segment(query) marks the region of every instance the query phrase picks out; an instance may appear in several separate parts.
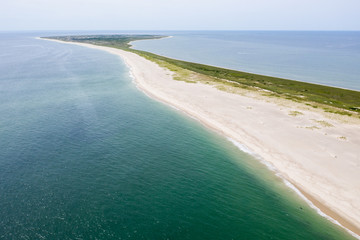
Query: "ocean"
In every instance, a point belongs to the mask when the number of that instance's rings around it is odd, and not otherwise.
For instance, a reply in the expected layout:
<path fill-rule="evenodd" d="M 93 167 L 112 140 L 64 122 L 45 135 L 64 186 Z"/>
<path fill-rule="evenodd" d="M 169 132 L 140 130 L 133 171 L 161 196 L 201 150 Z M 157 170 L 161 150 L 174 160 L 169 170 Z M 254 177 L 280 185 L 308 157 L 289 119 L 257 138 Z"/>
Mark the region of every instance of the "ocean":
<path fill-rule="evenodd" d="M 35 39 L 35 37 L 61 34 L 56 32 L 40 33 L 0 33 L 0 235 L 0 239 L 217 239 L 353 239 L 347 232 L 318 214 L 279 178 L 254 156 L 242 151 L 230 141 L 203 126 L 195 120 L 172 108 L 150 98 L 137 89 L 124 62 L 118 57 L 102 51 L 78 46 Z"/>
<path fill-rule="evenodd" d="M 135 49 L 148 51 L 173 58 L 259 74 L 343 88 L 360 91 L 360 32 L 332 31 L 333 32 L 319 31 L 216 31 L 194 31 L 192 32 L 164 32 L 163 34 L 175 37 L 158 40 L 137 41 L 133 43 Z"/>

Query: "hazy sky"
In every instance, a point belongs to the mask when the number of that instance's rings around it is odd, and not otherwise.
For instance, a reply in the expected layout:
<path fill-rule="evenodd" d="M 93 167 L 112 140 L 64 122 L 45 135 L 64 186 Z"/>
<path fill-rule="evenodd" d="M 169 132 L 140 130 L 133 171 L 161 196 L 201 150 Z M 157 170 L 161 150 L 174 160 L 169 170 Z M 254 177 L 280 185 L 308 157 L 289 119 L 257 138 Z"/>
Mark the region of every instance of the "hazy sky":
<path fill-rule="evenodd" d="M 139 30 L 267 30 L 360 30 L 360 0 L 2 0 L 0 6 L 0 30 Z"/>

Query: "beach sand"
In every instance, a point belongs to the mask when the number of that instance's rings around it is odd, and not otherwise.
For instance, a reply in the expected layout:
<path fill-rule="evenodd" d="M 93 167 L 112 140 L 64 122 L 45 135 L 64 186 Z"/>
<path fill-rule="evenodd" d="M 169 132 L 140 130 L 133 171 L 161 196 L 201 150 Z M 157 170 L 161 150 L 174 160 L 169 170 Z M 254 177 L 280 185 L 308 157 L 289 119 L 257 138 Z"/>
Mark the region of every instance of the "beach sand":
<path fill-rule="evenodd" d="M 320 214 L 325 214 L 331 221 L 344 227 L 354 236 L 360 239 L 360 119 L 329 113 L 287 100 L 262 96 L 261 93 L 245 91 L 236 94 L 218 90 L 215 86 L 201 83 L 190 83 L 173 80 L 173 73 L 144 58 L 133 53 L 111 48 L 79 43 L 70 43 L 102 50 L 122 57 L 130 69 L 138 88 L 154 98 L 175 107 L 198 120 L 205 125 L 217 131 L 226 137 L 243 145 L 264 161 L 271 164 L 277 173 L 289 185 L 295 186 L 299 194 L 306 198 L 309 204 L 314 204 Z"/>

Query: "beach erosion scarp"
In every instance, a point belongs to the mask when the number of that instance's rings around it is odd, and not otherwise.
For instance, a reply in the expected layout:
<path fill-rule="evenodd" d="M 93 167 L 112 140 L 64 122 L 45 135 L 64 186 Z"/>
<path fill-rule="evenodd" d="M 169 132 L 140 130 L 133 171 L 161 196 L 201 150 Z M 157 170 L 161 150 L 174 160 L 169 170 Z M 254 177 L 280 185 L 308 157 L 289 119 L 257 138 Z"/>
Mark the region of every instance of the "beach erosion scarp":
<path fill-rule="evenodd" d="M 112 48 L 80 43 L 70 43 L 101 50 L 121 56 L 129 68 L 137 87 L 151 97 L 172 106 L 196 119 L 206 126 L 218 132 L 240 146 L 246 146 L 247 151 L 255 154 L 292 188 L 323 216 L 346 229 L 350 234 L 359 239 L 360 231 L 360 123 L 359 119 L 328 113 L 318 109 L 312 109 L 303 104 L 296 103 L 289 100 L 265 97 L 258 93 L 244 91 L 240 95 L 221 90 L 210 84 L 198 83 L 188 83 L 184 81 L 175 81 L 173 77 L 174 73 L 134 53 Z"/>

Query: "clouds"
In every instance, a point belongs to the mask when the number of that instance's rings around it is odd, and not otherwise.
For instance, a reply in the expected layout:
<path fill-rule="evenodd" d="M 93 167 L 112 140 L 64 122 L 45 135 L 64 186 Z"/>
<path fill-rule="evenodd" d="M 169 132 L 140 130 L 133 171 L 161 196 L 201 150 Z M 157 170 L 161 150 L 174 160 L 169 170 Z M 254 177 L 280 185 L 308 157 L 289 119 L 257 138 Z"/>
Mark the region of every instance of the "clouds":
<path fill-rule="evenodd" d="M 270 30 L 360 30 L 360 19 L 357 12 L 360 7 L 360 2 L 356 0 L 301 0 L 211 0 L 130 0 L 126 1 L 122 0 L 12 0 L 3 2 L 0 11 L 0 30 L 39 30 L 43 29 L 62 30 L 82 29 L 87 30 L 94 29 L 98 30 L 105 29 L 139 29 L 144 30 L 197 29 Z"/>

